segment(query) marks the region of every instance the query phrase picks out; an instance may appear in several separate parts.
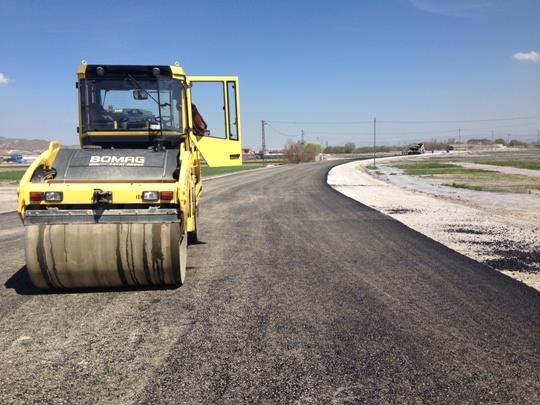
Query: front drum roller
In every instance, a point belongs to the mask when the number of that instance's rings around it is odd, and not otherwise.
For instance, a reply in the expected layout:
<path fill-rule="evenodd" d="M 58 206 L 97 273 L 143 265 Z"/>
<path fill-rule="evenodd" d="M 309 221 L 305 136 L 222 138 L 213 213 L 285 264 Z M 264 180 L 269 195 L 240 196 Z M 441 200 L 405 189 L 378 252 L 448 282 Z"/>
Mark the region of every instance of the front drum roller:
<path fill-rule="evenodd" d="M 42 289 L 82 288 L 89 287 L 152 286 L 181 285 L 185 277 L 187 249 L 187 236 L 178 223 L 122 223 L 120 224 L 42 224 L 25 226 L 25 250 L 27 270 L 34 285 Z"/>

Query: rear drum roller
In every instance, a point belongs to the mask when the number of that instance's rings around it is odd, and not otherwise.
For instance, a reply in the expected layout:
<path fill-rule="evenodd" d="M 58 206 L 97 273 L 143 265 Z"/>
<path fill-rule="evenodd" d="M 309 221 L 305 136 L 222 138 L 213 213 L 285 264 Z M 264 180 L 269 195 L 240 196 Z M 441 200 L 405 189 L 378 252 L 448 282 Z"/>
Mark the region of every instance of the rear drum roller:
<path fill-rule="evenodd" d="M 193 212 L 193 219 L 192 217 L 193 225 L 193 231 L 188 232 L 188 242 L 189 244 L 193 244 L 197 243 L 198 239 L 198 204 L 197 206 L 195 195 L 193 190 L 191 194 L 191 199 L 192 207 L 194 207 Z"/>
<path fill-rule="evenodd" d="M 180 280 L 179 284 L 181 285 L 183 284 L 185 280 L 186 270 L 187 256 L 188 240 L 188 233 L 184 230 L 183 236 L 180 242 L 179 255 L 180 255 L 179 270 Z"/>
<path fill-rule="evenodd" d="M 156 223 L 152 224 L 136 223 L 120 224 L 42 224 L 25 226 L 25 250 L 28 273 L 34 285 L 42 289 L 65 288 L 98 287 L 182 285 L 185 278 L 187 253 L 187 235 L 179 223 Z"/>

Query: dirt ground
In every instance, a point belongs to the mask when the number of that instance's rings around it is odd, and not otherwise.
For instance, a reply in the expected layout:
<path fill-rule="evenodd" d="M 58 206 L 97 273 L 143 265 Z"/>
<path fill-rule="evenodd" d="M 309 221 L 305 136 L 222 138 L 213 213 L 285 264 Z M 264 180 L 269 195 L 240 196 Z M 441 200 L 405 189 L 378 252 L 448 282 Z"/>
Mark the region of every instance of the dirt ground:
<path fill-rule="evenodd" d="M 408 176 L 391 165 L 403 157 L 380 159 L 375 170 L 367 170 L 372 161 L 353 162 L 338 166 L 331 170 L 328 176 L 328 183 L 342 193 L 384 213 L 391 216 L 410 227 L 455 250 L 540 290 L 540 193 L 526 194 L 486 192 L 444 186 L 428 177 Z M 432 157 L 426 155 L 405 158 L 408 159 L 424 159 Z"/>
<path fill-rule="evenodd" d="M 17 186 L 13 185 L 0 185 L 0 213 L 15 211 L 17 208 L 17 197 L 16 192 Z"/>

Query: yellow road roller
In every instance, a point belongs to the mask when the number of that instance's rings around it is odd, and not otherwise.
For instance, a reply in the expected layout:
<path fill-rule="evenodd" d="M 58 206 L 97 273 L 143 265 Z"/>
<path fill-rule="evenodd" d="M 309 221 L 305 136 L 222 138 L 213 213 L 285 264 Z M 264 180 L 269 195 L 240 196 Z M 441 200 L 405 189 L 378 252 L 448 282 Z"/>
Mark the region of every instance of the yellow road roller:
<path fill-rule="evenodd" d="M 102 287 L 181 285 L 185 279 L 188 242 L 197 240 L 198 205 L 202 190 L 201 161 L 211 167 L 242 165 L 242 159 L 238 78 L 234 76 L 188 76 L 179 64 L 150 66 L 132 65 L 92 65 L 83 61 L 77 72 L 77 81 L 80 148 L 65 148 L 56 141 L 51 142 L 48 149 L 35 160 L 23 176 L 18 189 L 18 211 L 25 228 L 25 253 L 27 270 L 34 285 L 42 289 Z"/>

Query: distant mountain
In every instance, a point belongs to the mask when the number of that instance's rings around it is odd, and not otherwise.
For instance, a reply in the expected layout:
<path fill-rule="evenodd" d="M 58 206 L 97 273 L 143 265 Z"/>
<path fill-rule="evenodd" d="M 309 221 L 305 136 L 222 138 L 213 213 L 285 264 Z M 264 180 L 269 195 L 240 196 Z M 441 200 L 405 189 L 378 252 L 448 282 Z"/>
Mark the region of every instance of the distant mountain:
<path fill-rule="evenodd" d="M 22 152 L 39 153 L 46 149 L 48 146 L 50 141 L 41 139 L 34 139 L 12 138 L 0 137 L 0 150 L 3 154 L 7 153 L 11 150 L 14 150 Z"/>
<path fill-rule="evenodd" d="M 0 154 L 4 155 L 11 151 L 16 151 L 20 152 L 24 154 L 37 154 L 42 152 L 48 148 L 50 141 L 42 139 L 9 138 L 0 136 Z M 61 145 L 64 147 L 74 147 L 71 145 Z"/>

